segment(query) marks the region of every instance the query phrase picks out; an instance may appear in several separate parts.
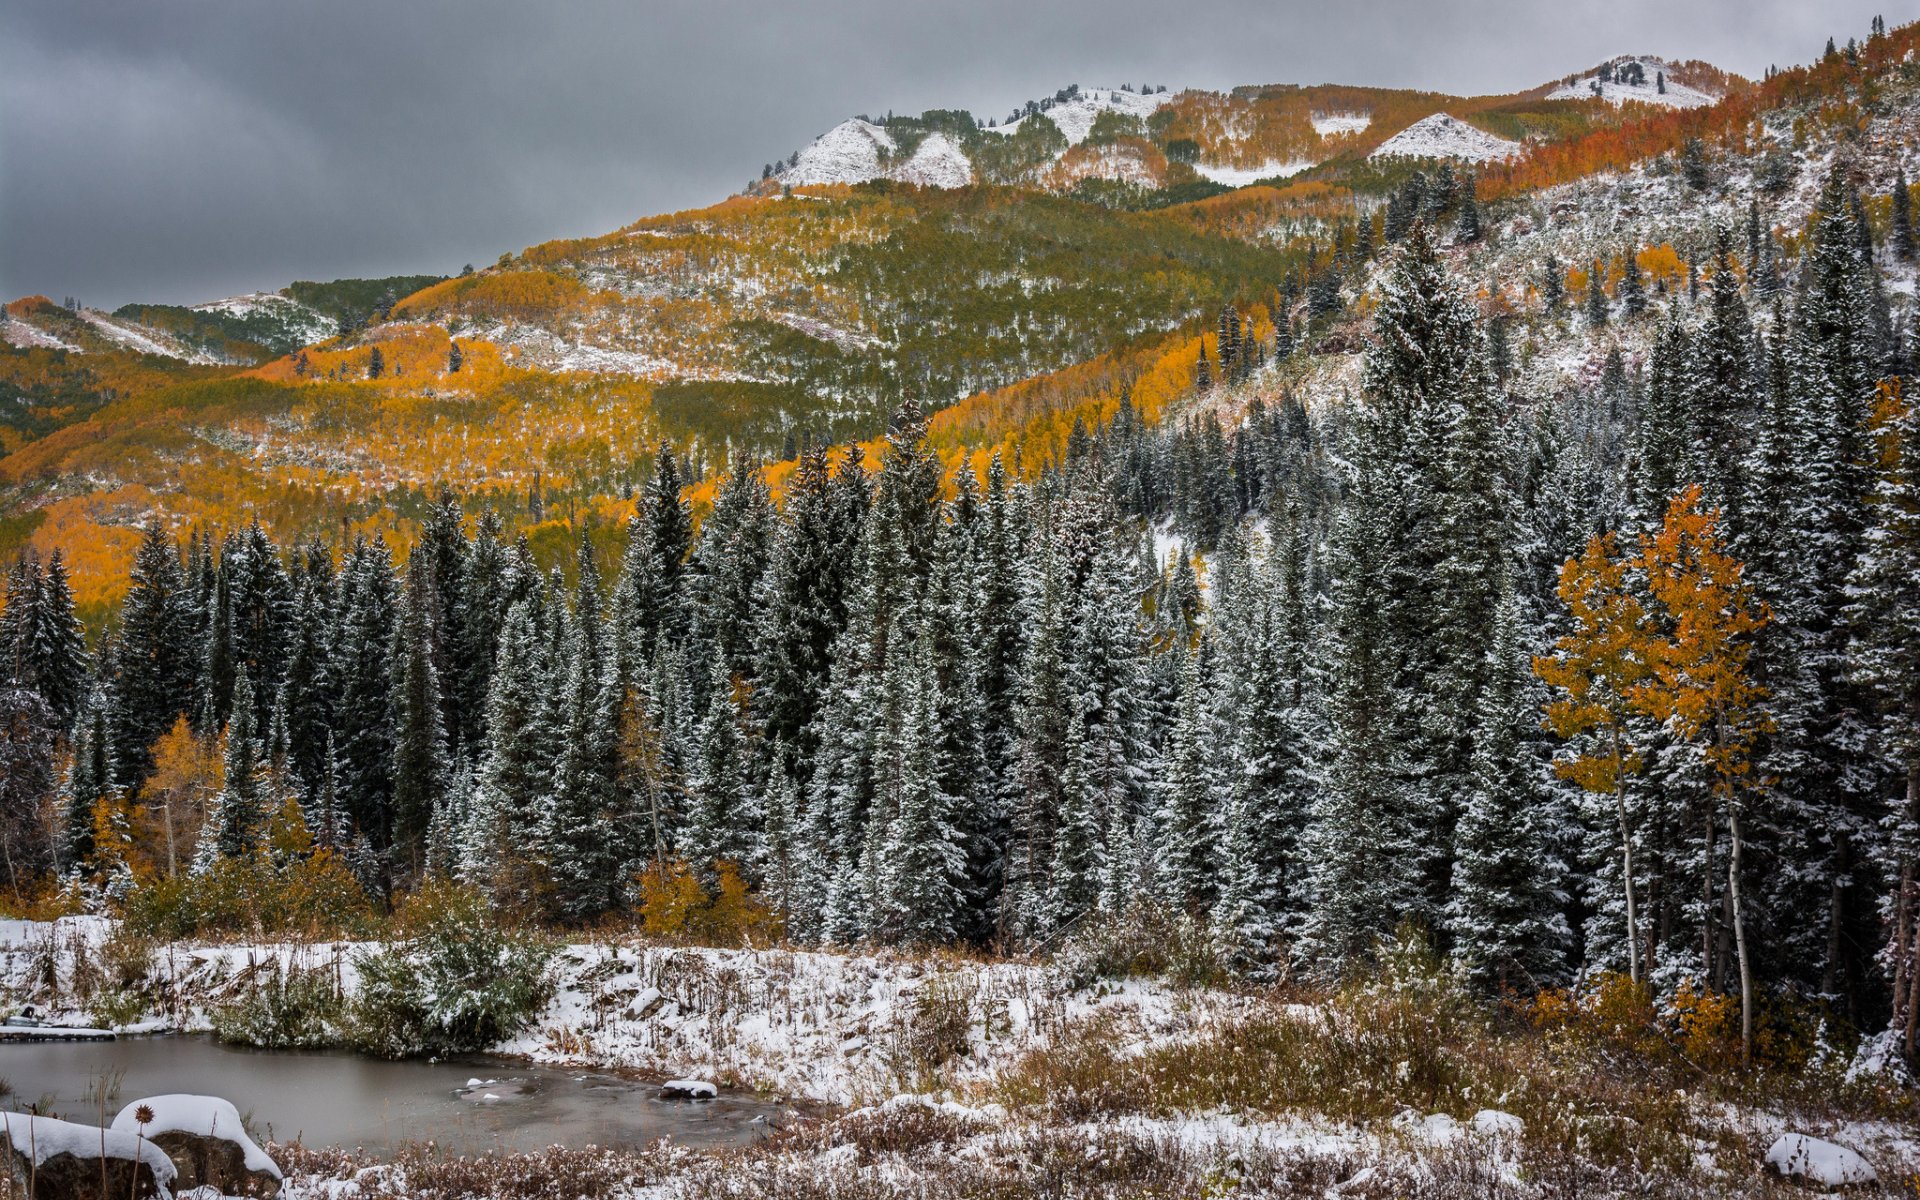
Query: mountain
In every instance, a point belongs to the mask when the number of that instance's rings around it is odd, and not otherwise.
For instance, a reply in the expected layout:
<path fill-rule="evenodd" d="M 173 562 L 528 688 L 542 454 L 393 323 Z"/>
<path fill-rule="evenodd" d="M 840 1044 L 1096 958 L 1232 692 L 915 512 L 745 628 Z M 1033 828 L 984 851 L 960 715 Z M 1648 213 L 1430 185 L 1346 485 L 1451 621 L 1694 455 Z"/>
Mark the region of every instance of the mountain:
<path fill-rule="evenodd" d="M 1909 90 L 1896 60 L 1880 49 L 1863 65 L 1827 61 L 1752 84 L 1703 65 L 1631 55 L 1514 95 L 1464 97 L 1365 86 L 1267 84 L 1222 91 L 1071 87 L 988 124 L 953 110 L 843 122 L 735 196 L 704 208 L 640 219 L 605 236 L 540 243 L 458 276 L 312 283 L 190 306 L 128 305 L 109 315 L 30 297 L 7 306 L 0 374 L 0 549 L 80 543 L 93 548 L 77 568 L 84 599 L 106 604 L 148 512 L 180 524 L 229 524 L 256 512 L 290 537 L 338 530 L 343 519 L 407 543 L 414 521 L 442 486 L 503 511 L 546 555 L 565 543 L 569 519 L 614 522 L 659 439 L 680 445 L 706 473 L 737 449 L 782 461 L 802 442 L 875 437 L 903 395 L 928 402 L 935 444 L 949 461 L 1015 451 L 1029 470 L 1059 452 L 1076 421 L 1104 420 L 1124 391 L 1152 418 L 1193 410 L 1198 339 L 1230 304 L 1264 340 L 1293 325 L 1310 350 L 1257 378 L 1322 397 L 1348 386 L 1371 280 L 1356 259 L 1357 213 L 1377 247 L 1416 173 L 1474 179 L 1488 239 L 1460 257 L 1505 283 L 1501 304 L 1523 313 L 1548 252 L 1576 290 L 1607 238 L 1569 239 L 1570 211 L 1659 252 L 1667 276 L 1701 254 L 1703 213 L 1738 214 L 1666 194 L 1690 138 L 1706 145 L 1715 194 L 1734 207 L 1755 196 L 1787 232 L 1839 138 L 1826 115 L 1796 144 L 1795 120 L 1850 104 L 1868 129 L 1907 129 Z M 1897 134 L 1858 140 L 1884 207 Z M 1524 345 L 1592 367 L 1591 356 L 1527 319 Z M 1674 97 L 1719 96 L 1707 104 L 1629 102 L 1649 66 Z M 1786 168 L 1797 181 L 1783 199 L 1755 181 Z M 1633 192 L 1619 202 L 1589 190 L 1606 179 Z"/>

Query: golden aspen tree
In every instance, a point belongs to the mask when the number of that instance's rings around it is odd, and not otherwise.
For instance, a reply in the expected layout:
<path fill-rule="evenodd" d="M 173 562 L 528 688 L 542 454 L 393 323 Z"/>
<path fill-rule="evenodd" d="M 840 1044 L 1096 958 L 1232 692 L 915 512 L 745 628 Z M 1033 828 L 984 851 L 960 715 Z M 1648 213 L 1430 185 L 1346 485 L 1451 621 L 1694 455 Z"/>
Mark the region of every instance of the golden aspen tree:
<path fill-rule="evenodd" d="M 1727 882 L 1740 978 L 1743 1058 L 1751 1058 L 1753 990 L 1741 884 L 1743 836 L 1741 818 L 1748 799 L 1767 785 L 1753 766 L 1759 739 L 1773 728 L 1763 704 L 1767 691 L 1754 681 L 1747 666 L 1753 637 L 1770 619 L 1767 608 L 1743 579 L 1743 563 L 1726 552 L 1719 530 L 1719 510 L 1702 508 L 1700 486 L 1691 485 L 1671 501 L 1661 530 L 1642 537 L 1640 552 L 1632 565 L 1642 573 L 1655 606 L 1660 635 L 1647 641 L 1649 676 L 1631 688 L 1628 696 L 1637 709 L 1662 722 L 1679 738 L 1697 744 L 1712 773 L 1714 793 L 1725 811 L 1730 839 Z"/>
<path fill-rule="evenodd" d="M 1619 826 L 1630 977 L 1636 985 L 1643 979 L 1642 947 L 1633 859 L 1633 828 L 1625 794 L 1626 779 L 1641 768 L 1641 755 L 1629 739 L 1629 722 L 1637 711 L 1633 697 L 1649 678 L 1646 611 L 1628 584 L 1628 563 L 1612 532 L 1592 538 L 1579 556 L 1566 561 L 1559 574 L 1558 595 L 1568 608 L 1574 628 L 1557 641 L 1551 654 L 1535 658 L 1534 673 L 1561 694 L 1546 704 L 1546 724 L 1562 739 L 1591 738 L 1577 754 L 1556 760 L 1556 772 L 1590 793 L 1612 795 Z"/>

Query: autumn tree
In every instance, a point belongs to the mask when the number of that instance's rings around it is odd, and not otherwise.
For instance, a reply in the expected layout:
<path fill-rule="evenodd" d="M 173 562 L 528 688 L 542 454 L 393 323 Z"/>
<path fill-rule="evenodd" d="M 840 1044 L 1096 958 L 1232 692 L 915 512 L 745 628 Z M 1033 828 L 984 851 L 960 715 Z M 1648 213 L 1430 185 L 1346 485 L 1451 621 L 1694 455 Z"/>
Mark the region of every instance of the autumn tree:
<path fill-rule="evenodd" d="M 1611 796 L 1618 825 L 1629 972 L 1635 984 L 1643 978 L 1642 943 L 1634 862 L 1635 830 L 1627 799 L 1627 779 L 1642 767 L 1641 750 L 1630 737 L 1637 696 L 1651 675 L 1647 611 L 1628 583 L 1629 557 L 1620 551 L 1615 533 L 1594 536 L 1581 553 L 1561 567 L 1557 592 L 1567 610 L 1572 628 L 1557 640 L 1551 654 L 1535 658 L 1534 672 L 1559 693 L 1546 704 L 1546 722 L 1558 736 L 1575 744 L 1573 751 L 1555 761 L 1556 772 L 1591 794 Z"/>
<path fill-rule="evenodd" d="M 1748 665 L 1753 637 L 1769 621 L 1769 613 L 1743 578 L 1743 563 L 1727 553 L 1719 529 L 1719 510 L 1702 508 L 1700 487 L 1692 485 L 1672 500 L 1661 530 L 1644 538 L 1635 563 L 1657 608 L 1656 637 L 1645 641 L 1650 674 L 1629 692 L 1634 706 L 1698 748 L 1711 770 L 1715 794 L 1726 816 L 1729 845 L 1727 885 L 1741 982 L 1743 1056 L 1751 1057 L 1753 989 L 1743 893 L 1743 814 L 1766 786 L 1753 767 L 1759 741 L 1773 726 L 1762 704 L 1767 692 L 1753 680 Z"/>

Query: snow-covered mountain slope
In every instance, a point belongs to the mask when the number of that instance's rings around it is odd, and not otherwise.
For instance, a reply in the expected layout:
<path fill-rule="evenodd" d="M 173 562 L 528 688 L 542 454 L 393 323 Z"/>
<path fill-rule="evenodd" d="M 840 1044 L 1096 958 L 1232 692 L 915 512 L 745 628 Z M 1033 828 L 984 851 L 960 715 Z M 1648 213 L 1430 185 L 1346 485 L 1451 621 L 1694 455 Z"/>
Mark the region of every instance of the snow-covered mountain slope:
<path fill-rule="evenodd" d="M 887 171 L 887 176 L 900 182 L 930 187 L 952 188 L 965 186 L 973 181 L 972 166 L 962 147 L 947 134 L 935 132 L 926 137 L 907 161 Z"/>
<path fill-rule="evenodd" d="M 79 318 L 111 344 L 138 353 L 158 355 L 201 364 L 215 364 L 222 360 L 164 333 L 95 309 L 83 308 L 78 313 Z"/>
<path fill-rule="evenodd" d="M 905 161 L 888 163 L 900 146 L 885 128 L 855 117 L 834 127 L 798 153 L 798 162 L 778 173 L 780 181 L 789 186 L 863 183 L 883 178 L 929 187 L 954 188 L 972 183 L 973 169 L 963 149 L 952 137 L 938 132 L 927 135 Z"/>
<path fill-rule="evenodd" d="M 1497 137 L 1446 113 L 1436 113 L 1420 120 L 1402 130 L 1376 148 L 1368 157 L 1375 159 L 1394 157 L 1447 158 L 1474 161 L 1488 161 L 1512 157 L 1523 149 L 1522 144 Z"/>
<path fill-rule="evenodd" d="M 1144 119 L 1172 100 L 1174 93 L 1161 92 L 1150 95 L 1121 90 L 1094 89 L 1044 110 L 1044 114 L 1058 127 L 1070 145 L 1077 145 L 1087 137 L 1096 118 L 1102 111 L 1114 111 Z M 998 126 L 995 131 L 1004 134 L 1015 133 L 1025 118 Z"/>
<path fill-rule="evenodd" d="M 1337 135 L 1358 133 L 1367 129 L 1372 123 L 1371 113 L 1330 113 L 1315 113 L 1311 118 L 1311 123 L 1315 131 L 1323 138 Z"/>
<path fill-rule="evenodd" d="M 1597 97 L 1617 106 L 1631 101 L 1674 108 L 1695 108 L 1713 104 L 1722 97 L 1719 93 L 1676 82 L 1674 64 L 1653 56 L 1624 56 L 1613 60 L 1571 82 L 1564 82 L 1546 96 L 1551 100 L 1581 100 Z"/>
<path fill-rule="evenodd" d="M 211 313 L 245 319 L 256 318 L 276 323 L 299 341 L 306 344 L 317 343 L 333 336 L 338 330 L 334 319 L 285 295 L 267 292 L 257 292 L 238 295 L 191 306 L 195 312 Z"/>
<path fill-rule="evenodd" d="M 1253 167 L 1245 168 L 1204 164 L 1195 164 L 1195 170 L 1206 179 L 1234 188 L 1243 187 L 1263 179 L 1287 177 L 1315 166 L 1316 161 L 1308 159 L 1286 161 L 1270 160 Z"/>
<path fill-rule="evenodd" d="M 799 152 L 797 162 L 780 174 L 782 181 L 791 186 L 801 186 L 842 183 L 851 184 L 868 182 L 880 176 L 883 156 L 895 149 L 894 141 L 884 128 L 856 118 L 845 121 L 829 130 Z"/>

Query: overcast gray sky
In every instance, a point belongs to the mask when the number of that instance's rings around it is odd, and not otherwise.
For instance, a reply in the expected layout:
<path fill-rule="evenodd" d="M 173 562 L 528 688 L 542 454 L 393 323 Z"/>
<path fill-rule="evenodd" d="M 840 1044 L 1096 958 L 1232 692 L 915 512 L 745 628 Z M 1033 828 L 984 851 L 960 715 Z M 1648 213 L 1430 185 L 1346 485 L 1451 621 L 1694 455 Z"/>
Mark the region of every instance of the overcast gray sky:
<path fill-rule="evenodd" d="M 1348 5 L 1335 0 L 1036 0 L 767 2 L 680 0 L 0 0 L 0 295 L 71 295 L 103 308 L 134 300 L 189 302 L 311 278 L 447 271 L 549 238 L 601 233 L 643 215 L 716 201 L 848 114 L 960 106 L 991 116 L 1071 82 L 1215 87 L 1268 82 L 1348 82 L 1476 93 L 1524 89 L 1621 52 L 1705 58 L 1746 75 L 1814 57 L 1828 35 L 1864 37 L 1871 14 L 1907 19 L 1880 0 L 1388 0 Z"/>

